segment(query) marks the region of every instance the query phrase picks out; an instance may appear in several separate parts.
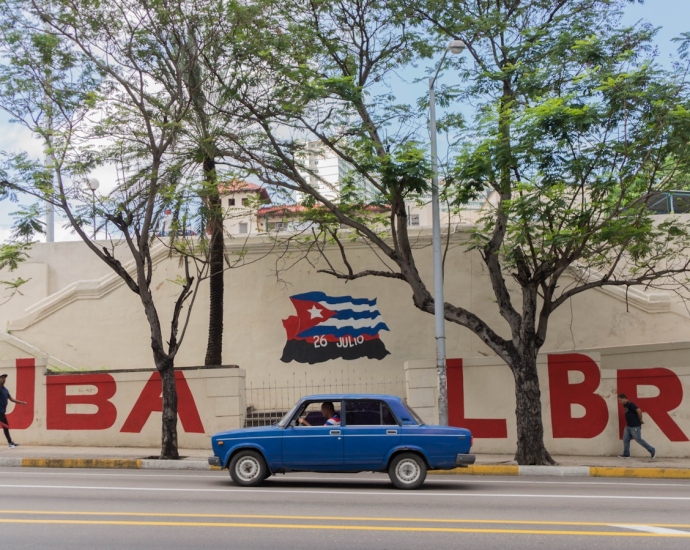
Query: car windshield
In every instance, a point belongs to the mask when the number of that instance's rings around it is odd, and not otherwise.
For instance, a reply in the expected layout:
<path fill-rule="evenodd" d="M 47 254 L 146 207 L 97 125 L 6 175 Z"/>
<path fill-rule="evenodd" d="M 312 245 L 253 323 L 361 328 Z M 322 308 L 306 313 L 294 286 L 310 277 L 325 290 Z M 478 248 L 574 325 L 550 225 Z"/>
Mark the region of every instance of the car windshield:
<path fill-rule="evenodd" d="M 418 425 L 424 425 L 425 423 L 412 407 L 408 404 L 406 400 L 404 400 L 403 403 L 406 408 Z"/>
<path fill-rule="evenodd" d="M 296 411 L 296 410 L 301 404 L 301 402 L 296 403 L 291 410 L 285 414 L 277 424 L 277 425 L 281 427 L 285 427 L 289 421 Z"/>

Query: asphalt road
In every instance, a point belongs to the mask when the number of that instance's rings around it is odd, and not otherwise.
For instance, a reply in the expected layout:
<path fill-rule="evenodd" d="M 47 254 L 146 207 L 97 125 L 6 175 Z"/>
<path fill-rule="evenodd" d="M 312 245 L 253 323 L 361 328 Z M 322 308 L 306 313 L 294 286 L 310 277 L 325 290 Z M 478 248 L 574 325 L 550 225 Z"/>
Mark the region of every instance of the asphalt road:
<path fill-rule="evenodd" d="M 260 488 L 244 489 L 232 485 L 227 472 L 188 472 L 4 468 L 0 470 L 0 547 L 14 550 L 26 548 L 77 549 L 197 549 L 208 548 L 289 549 L 347 549 L 538 548 L 690 548 L 690 481 L 576 478 L 429 476 L 422 489 L 415 491 L 394 490 L 387 477 L 379 474 L 336 475 L 298 474 L 272 477 Z"/>

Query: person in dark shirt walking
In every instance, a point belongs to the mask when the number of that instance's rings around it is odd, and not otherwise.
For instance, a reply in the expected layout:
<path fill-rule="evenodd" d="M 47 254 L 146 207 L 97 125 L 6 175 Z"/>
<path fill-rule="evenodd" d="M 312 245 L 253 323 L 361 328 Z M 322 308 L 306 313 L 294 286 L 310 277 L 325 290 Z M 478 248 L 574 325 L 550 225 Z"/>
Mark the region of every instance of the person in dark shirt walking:
<path fill-rule="evenodd" d="M 656 450 L 641 437 L 642 411 L 632 402 L 628 400 L 626 394 L 618 394 L 618 402 L 623 406 L 625 413 L 626 425 L 624 429 L 623 439 L 624 443 L 624 450 L 622 455 L 619 455 L 619 458 L 630 458 L 630 441 L 633 439 L 648 451 L 651 455 L 652 459 L 656 458 Z"/>
<path fill-rule="evenodd" d="M 6 414 L 6 409 L 8 400 L 17 404 L 26 405 L 25 401 L 14 400 L 5 385 L 7 374 L 0 374 L 0 426 L 2 426 L 4 434 L 8 442 L 9 448 L 14 448 L 19 445 L 12 441 L 9 430 L 9 426 Z"/>

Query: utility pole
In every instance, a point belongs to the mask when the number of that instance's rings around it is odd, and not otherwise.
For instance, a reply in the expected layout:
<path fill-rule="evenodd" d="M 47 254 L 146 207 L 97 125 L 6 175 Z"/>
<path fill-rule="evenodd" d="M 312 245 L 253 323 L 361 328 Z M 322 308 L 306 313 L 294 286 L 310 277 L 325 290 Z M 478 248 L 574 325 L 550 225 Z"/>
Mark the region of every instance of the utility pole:
<path fill-rule="evenodd" d="M 446 347 L 443 279 L 443 261 L 440 224 L 440 213 L 438 179 L 437 142 L 437 135 L 435 109 L 435 91 L 434 87 L 436 79 L 448 52 L 452 54 L 460 54 L 465 48 L 465 44 L 459 40 L 454 40 L 449 43 L 438 65 L 436 72 L 429 82 L 430 120 L 430 132 L 432 183 L 432 228 L 434 287 L 434 306 L 438 392 L 439 425 L 448 425 L 447 373 L 446 366 Z"/>

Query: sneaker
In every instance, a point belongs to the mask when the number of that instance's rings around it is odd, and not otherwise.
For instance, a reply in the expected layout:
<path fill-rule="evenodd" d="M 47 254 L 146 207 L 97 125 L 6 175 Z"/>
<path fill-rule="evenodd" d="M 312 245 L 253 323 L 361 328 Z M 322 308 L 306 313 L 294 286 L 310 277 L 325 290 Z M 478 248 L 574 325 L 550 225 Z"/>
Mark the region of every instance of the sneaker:
<path fill-rule="evenodd" d="M 653 450 L 652 454 L 651 452 L 651 458 L 654 459 L 656 458 L 656 450 Z"/>
<path fill-rule="evenodd" d="M 19 444 L 14 443 L 10 443 L 9 446 L 10 449 L 15 448 L 19 446 Z"/>
<path fill-rule="evenodd" d="M 630 456 L 628 455 L 618 455 L 619 458 L 630 458 Z"/>

